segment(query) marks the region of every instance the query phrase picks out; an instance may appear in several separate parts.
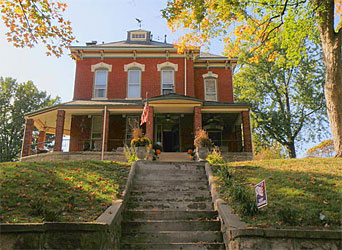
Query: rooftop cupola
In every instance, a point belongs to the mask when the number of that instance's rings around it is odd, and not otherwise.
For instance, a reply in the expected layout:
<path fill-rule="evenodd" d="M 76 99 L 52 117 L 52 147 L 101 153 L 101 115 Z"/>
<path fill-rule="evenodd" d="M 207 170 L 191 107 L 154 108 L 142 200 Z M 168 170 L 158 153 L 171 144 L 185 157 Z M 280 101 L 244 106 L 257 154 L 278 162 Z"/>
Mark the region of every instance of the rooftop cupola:
<path fill-rule="evenodd" d="M 151 32 L 149 31 L 138 29 L 140 30 L 132 30 L 127 32 L 127 42 L 130 43 L 150 43 L 151 39 Z"/>

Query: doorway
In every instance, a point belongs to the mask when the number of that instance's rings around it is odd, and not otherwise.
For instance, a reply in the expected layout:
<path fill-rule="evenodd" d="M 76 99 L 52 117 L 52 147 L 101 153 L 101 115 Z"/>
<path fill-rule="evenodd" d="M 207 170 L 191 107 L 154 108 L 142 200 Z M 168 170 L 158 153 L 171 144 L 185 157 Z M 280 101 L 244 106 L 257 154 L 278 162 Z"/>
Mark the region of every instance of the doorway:
<path fill-rule="evenodd" d="M 180 115 L 170 114 L 157 114 L 156 117 L 156 133 L 155 137 L 156 139 L 156 143 L 160 144 L 163 148 L 164 153 L 165 152 L 179 152 L 180 150 L 180 142 L 179 138 L 180 134 L 180 128 L 179 124 L 180 120 Z"/>

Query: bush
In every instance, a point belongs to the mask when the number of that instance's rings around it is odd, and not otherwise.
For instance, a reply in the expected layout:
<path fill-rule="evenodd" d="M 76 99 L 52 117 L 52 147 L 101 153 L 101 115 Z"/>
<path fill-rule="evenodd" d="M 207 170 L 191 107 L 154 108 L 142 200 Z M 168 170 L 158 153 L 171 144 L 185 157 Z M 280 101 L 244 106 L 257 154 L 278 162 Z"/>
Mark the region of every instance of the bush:
<path fill-rule="evenodd" d="M 137 155 L 136 157 L 134 149 L 129 147 L 126 145 L 124 145 L 124 153 L 126 158 L 129 163 L 132 163 L 138 160 Z"/>
<path fill-rule="evenodd" d="M 219 147 L 215 146 L 211 154 L 209 155 L 208 156 L 206 160 L 212 165 L 214 165 L 227 164 L 227 163 L 223 158 L 221 153 Z"/>

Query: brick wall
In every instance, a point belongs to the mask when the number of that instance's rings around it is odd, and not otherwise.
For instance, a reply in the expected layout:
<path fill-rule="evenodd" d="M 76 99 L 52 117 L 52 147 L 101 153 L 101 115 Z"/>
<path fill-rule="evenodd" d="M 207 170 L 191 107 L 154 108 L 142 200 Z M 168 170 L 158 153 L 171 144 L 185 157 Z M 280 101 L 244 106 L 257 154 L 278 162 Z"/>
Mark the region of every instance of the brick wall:
<path fill-rule="evenodd" d="M 108 72 L 108 86 L 107 97 L 110 99 L 123 99 L 127 97 L 127 72 L 124 71 L 124 65 L 135 62 L 145 65 L 145 70 L 142 74 L 141 79 L 142 86 L 141 95 L 144 99 L 147 91 L 150 97 L 161 95 L 161 72 L 157 71 L 157 65 L 167 61 L 178 65 L 178 71 L 175 72 L 175 78 L 176 92 L 180 94 L 184 94 L 184 59 L 171 59 L 167 60 L 162 58 L 155 58 L 153 59 L 139 59 L 135 60 L 131 59 L 85 59 L 77 61 L 76 74 L 75 78 L 74 99 L 91 99 L 93 92 L 94 72 L 91 72 L 91 65 L 93 65 L 102 62 L 113 65 L 112 72 Z M 190 83 L 194 80 L 191 79 L 191 69 L 188 75 L 188 80 Z M 193 92 L 193 88 L 188 86 L 189 94 Z M 188 68 L 192 65 L 192 61 L 188 66 Z"/>
<path fill-rule="evenodd" d="M 197 68 L 195 69 L 194 70 L 194 78 L 195 86 L 194 84 L 195 91 L 195 95 L 197 98 L 204 99 L 204 80 L 202 75 L 207 73 L 210 71 L 218 75 L 217 84 L 218 101 L 221 102 L 233 102 L 233 95 L 232 76 L 232 72 L 230 69 L 218 68 L 209 69 L 201 68 Z"/>
<path fill-rule="evenodd" d="M 127 97 L 127 72 L 124 71 L 124 65 L 135 62 L 145 65 L 145 71 L 142 72 L 141 79 L 142 86 L 141 91 L 141 97 L 145 99 L 145 93 L 148 92 L 149 97 L 157 96 L 161 95 L 161 73 L 157 69 L 157 65 L 167 61 L 178 65 L 178 71 L 175 72 L 175 77 L 176 93 L 184 95 L 184 58 L 172 58 L 167 60 L 164 58 L 129 59 L 118 59 L 85 59 L 77 61 L 74 94 L 74 99 L 91 99 L 93 94 L 94 72 L 91 72 L 91 66 L 96 64 L 102 62 L 112 65 L 112 71 L 108 73 L 108 84 L 107 97 L 110 99 L 123 99 Z M 202 99 L 204 98 L 204 81 L 202 75 L 211 71 L 214 73 L 219 75 L 218 80 L 218 101 L 229 102 L 233 102 L 232 78 L 232 74 L 230 69 L 227 70 L 222 68 L 210 69 L 209 70 L 200 68 L 194 69 L 194 65 L 193 61 L 189 59 L 187 62 L 187 95 L 190 96 Z"/>

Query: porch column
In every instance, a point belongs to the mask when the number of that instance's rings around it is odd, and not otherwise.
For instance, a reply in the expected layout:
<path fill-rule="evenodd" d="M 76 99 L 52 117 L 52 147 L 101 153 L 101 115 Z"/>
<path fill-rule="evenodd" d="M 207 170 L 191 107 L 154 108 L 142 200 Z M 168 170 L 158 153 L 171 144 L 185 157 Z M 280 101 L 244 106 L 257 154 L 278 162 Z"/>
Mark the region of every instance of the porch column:
<path fill-rule="evenodd" d="M 106 126 L 104 128 L 102 127 L 101 143 L 102 141 L 103 143 L 103 135 L 104 137 L 104 142 L 103 149 L 104 147 L 104 152 L 106 152 L 108 148 L 108 140 L 109 124 L 109 111 L 107 110 L 105 111 L 103 111 L 103 113 L 102 126 Z M 103 134 L 104 132 L 104 136 Z"/>
<path fill-rule="evenodd" d="M 62 151 L 62 145 L 64 128 L 65 114 L 65 110 L 58 110 L 57 112 L 56 127 L 55 136 L 55 140 L 54 151 Z"/>
<path fill-rule="evenodd" d="M 32 141 L 32 137 L 34 126 L 34 120 L 32 119 L 27 119 L 25 123 L 25 127 L 23 140 L 22 147 L 21 157 L 29 156 L 30 154 Z"/>
<path fill-rule="evenodd" d="M 202 118 L 201 107 L 194 107 L 194 135 L 196 135 L 196 132 L 201 129 L 202 129 Z"/>
<path fill-rule="evenodd" d="M 37 148 L 41 150 L 43 150 L 45 146 L 46 134 L 46 132 L 44 131 L 39 131 L 38 139 L 38 143 Z"/>
<path fill-rule="evenodd" d="M 149 106 L 148 118 L 146 124 L 146 136 L 149 138 L 153 141 L 154 133 L 154 108 L 151 106 Z"/>
<path fill-rule="evenodd" d="M 251 133 L 250 120 L 249 111 L 245 111 L 241 112 L 243 127 L 244 146 L 244 152 L 252 152 L 252 142 Z"/>

